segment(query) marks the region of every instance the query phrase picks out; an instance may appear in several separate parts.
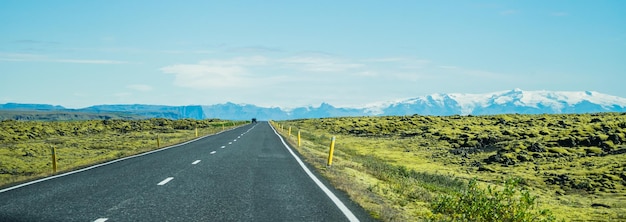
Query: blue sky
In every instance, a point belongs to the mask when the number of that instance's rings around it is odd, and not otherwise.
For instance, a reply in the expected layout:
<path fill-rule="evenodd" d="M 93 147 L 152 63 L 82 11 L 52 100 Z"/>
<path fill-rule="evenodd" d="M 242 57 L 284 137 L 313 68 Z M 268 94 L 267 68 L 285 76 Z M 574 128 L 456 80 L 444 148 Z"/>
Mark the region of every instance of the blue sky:
<path fill-rule="evenodd" d="M 336 106 L 356 106 L 376 102 L 415 97 L 435 93 L 482 93 L 520 88 L 526 90 L 578 91 L 589 90 L 625 97 L 626 53 L 626 1 L 578 1 L 228 1 L 130 1 L 114 0 L 72 1 L 0 0 L 0 102 L 44 103 L 76 108 L 99 104 L 122 104 L 205 105 L 229 102 L 254 104 L 264 106 L 292 107 L 327 102 Z"/>

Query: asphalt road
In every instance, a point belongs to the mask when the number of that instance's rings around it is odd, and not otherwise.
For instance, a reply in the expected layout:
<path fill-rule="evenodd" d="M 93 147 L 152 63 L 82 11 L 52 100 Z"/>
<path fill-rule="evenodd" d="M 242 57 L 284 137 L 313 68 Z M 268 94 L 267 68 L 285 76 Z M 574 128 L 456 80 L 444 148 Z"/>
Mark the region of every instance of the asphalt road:
<path fill-rule="evenodd" d="M 155 152 L 101 165 L 84 170 L 0 190 L 0 221 L 211 221 L 372 221 L 365 211 L 352 202 L 341 192 L 335 190 L 319 176 L 302 167 L 307 166 L 297 159 L 267 122 L 259 122 L 207 137 L 182 145 L 166 148 Z"/>

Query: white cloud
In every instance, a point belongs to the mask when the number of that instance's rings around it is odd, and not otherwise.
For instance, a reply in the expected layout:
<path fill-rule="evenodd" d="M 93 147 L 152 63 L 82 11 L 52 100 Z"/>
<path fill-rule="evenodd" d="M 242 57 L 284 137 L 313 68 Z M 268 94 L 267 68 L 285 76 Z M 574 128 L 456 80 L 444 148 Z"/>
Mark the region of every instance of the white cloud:
<path fill-rule="evenodd" d="M 258 82 L 266 80 L 258 76 L 251 75 L 249 69 L 253 67 L 266 66 L 271 64 L 271 60 L 261 56 L 254 56 L 250 57 L 238 57 L 230 59 L 225 59 L 221 60 L 213 59 L 200 61 L 196 64 L 180 64 L 167 66 L 160 69 L 163 73 L 172 74 L 175 76 L 174 84 L 178 86 L 196 89 L 229 88 L 239 88 L 249 86 Z"/>
<path fill-rule="evenodd" d="M 298 57 L 293 57 L 282 59 L 279 62 L 288 67 L 302 70 L 306 71 L 317 72 L 338 72 L 345 71 L 358 68 L 363 67 L 363 64 L 347 62 L 337 59 L 328 57 L 312 56 L 296 56 Z"/>
<path fill-rule="evenodd" d="M 243 76 L 246 72 L 245 67 L 223 65 L 205 64 L 199 63 L 201 64 L 181 64 L 169 66 L 161 68 L 164 73 L 176 75 L 174 83 L 179 86 L 196 89 L 221 88 L 226 88 L 245 85 L 250 82 Z"/>
<path fill-rule="evenodd" d="M 379 73 L 374 71 L 364 71 L 362 72 L 358 72 L 354 74 L 354 76 L 367 77 L 378 77 L 379 75 Z"/>
<path fill-rule="evenodd" d="M 153 90 L 153 88 L 151 86 L 143 84 L 134 84 L 126 86 L 126 88 L 131 89 L 142 92 L 147 92 Z"/>
<path fill-rule="evenodd" d="M 287 82 L 298 82 L 308 79 L 315 78 L 319 79 L 319 74 L 314 76 L 303 74 L 302 71 L 307 72 L 319 72 L 328 73 L 349 71 L 353 75 L 362 64 L 347 62 L 340 59 L 320 56 L 294 57 L 273 59 L 261 56 L 252 56 L 250 57 L 238 57 L 230 59 L 214 59 L 204 60 L 194 64 L 179 64 L 167 66 L 160 69 L 163 73 L 172 74 L 175 76 L 174 84 L 178 86 L 195 89 L 228 88 L 241 88 L 262 83 L 267 84 L 277 84 Z M 286 72 L 290 75 L 281 74 Z"/>
<path fill-rule="evenodd" d="M 391 57 L 387 58 L 381 58 L 364 60 L 367 62 L 379 63 L 392 65 L 393 67 L 397 67 L 405 69 L 421 69 L 426 67 L 432 63 L 432 61 L 425 59 L 419 59 L 408 57 Z"/>

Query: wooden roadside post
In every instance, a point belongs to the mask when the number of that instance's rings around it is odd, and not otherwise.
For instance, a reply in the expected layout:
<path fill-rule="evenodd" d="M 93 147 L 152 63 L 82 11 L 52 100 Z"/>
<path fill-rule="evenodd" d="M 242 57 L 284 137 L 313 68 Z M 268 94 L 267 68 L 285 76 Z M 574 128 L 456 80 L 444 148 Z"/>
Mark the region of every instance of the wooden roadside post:
<path fill-rule="evenodd" d="M 335 136 L 333 136 L 331 140 L 329 152 L 328 158 L 327 167 L 330 167 L 332 165 L 332 161 L 334 149 L 335 143 Z"/>
<path fill-rule="evenodd" d="M 51 147 L 52 162 L 53 173 L 56 173 L 57 171 L 57 160 L 56 153 L 56 149 L 53 145 L 52 149 Z"/>

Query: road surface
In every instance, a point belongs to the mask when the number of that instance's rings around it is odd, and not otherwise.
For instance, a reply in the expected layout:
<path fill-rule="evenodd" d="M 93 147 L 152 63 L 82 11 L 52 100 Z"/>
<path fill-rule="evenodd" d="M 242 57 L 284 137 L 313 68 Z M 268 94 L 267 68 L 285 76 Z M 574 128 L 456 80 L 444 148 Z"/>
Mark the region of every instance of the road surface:
<path fill-rule="evenodd" d="M 184 144 L 163 149 L 150 153 L 99 165 L 90 168 L 0 190 L 0 221 L 212 221 L 372 221 L 365 211 L 346 198 L 344 194 L 335 190 L 302 163 L 267 122 L 259 122 L 203 138 Z"/>

